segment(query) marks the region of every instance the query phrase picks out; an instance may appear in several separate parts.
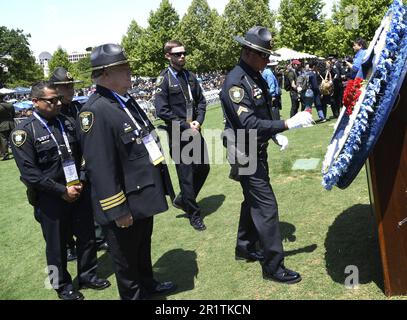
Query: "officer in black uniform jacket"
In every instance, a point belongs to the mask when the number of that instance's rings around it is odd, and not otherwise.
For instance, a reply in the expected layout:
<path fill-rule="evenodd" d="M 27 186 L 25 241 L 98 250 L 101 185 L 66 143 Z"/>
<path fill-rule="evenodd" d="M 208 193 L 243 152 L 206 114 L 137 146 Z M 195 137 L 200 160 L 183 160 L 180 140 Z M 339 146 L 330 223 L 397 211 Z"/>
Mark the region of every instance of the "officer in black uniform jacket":
<path fill-rule="evenodd" d="M 58 94 L 62 97 L 61 104 L 61 114 L 71 118 L 76 121 L 80 111 L 82 107 L 81 103 L 77 101 L 73 101 L 75 91 L 74 90 L 74 85 L 83 81 L 74 79 L 68 70 L 62 67 L 57 67 L 50 78 L 50 81 L 53 82 L 57 89 Z M 101 228 L 102 227 L 95 222 L 96 247 L 97 245 L 98 250 L 101 249 L 107 250 L 108 248 L 105 237 Z M 68 262 L 76 259 L 75 241 L 72 237 L 68 242 Z"/>
<path fill-rule="evenodd" d="M 54 71 L 50 78 L 50 82 L 52 82 L 57 88 L 58 94 L 63 97 L 61 103 L 61 114 L 76 120 L 79 113 L 82 107 L 81 103 L 77 101 L 73 101 L 74 93 L 74 85 L 83 81 L 78 80 L 74 80 L 69 71 L 62 67 L 57 67 Z"/>
<path fill-rule="evenodd" d="M 153 145 L 145 143 L 154 129 L 141 107 L 126 93 L 131 86 L 131 73 L 128 61 L 121 47 L 113 44 L 105 44 L 95 48 L 91 54 L 92 78 L 97 85 L 96 91 L 82 109 L 78 120 L 86 170 L 92 186 L 92 196 L 95 219 L 104 228 L 113 261 L 119 292 L 121 299 L 144 299 L 152 294 L 162 294 L 174 290 L 175 286 L 172 282 L 160 283 L 153 278 L 151 255 L 151 238 L 153 227 L 153 216 L 168 209 L 166 195 L 174 196 L 171 182 L 167 167 L 155 153 L 150 153 L 147 147 Z"/>
<path fill-rule="evenodd" d="M 201 210 L 196 201 L 198 195 L 209 173 L 210 168 L 207 153 L 207 147 L 200 130 L 205 118 L 206 108 L 206 101 L 201 88 L 195 75 L 189 71 L 184 69 L 186 52 L 183 44 L 175 39 L 166 43 L 164 47 L 165 56 L 170 62 L 170 66 L 161 72 L 156 83 L 155 105 L 158 117 L 164 120 L 167 126 L 167 131 L 169 135 L 169 142 L 171 155 L 175 163 L 181 192 L 172 203 L 175 207 L 183 210 L 187 213 L 191 225 L 200 232 L 206 229 L 201 216 Z M 193 157 L 192 161 L 181 156 L 183 150 L 186 146 L 191 147 L 192 143 L 195 149 L 189 153 Z M 186 142 L 181 138 L 183 134 L 188 134 L 189 138 Z"/>
<path fill-rule="evenodd" d="M 268 101 L 268 87 L 260 72 L 264 69 L 268 62 L 271 52 L 271 34 L 266 28 L 257 26 L 250 29 L 244 38 L 234 37 L 243 47 L 239 64 L 228 74 L 224 83 L 221 94 L 221 101 L 226 117 L 225 129 L 233 132 L 234 135 L 239 135 L 241 131 L 246 137 L 246 144 L 241 151 L 247 153 L 250 149 L 249 144 L 257 143 L 257 154 L 248 155 L 251 167 L 255 169 L 251 172 L 242 173 L 240 168 L 241 175 L 239 179 L 243 190 L 244 200 L 241 206 L 240 220 L 235 254 L 237 260 L 244 259 L 248 261 L 261 261 L 264 278 L 284 283 L 295 283 L 300 281 L 301 277 L 298 273 L 285 268 L 283 249 L 279 226 L 277 203 L 270 182 L 267 155 L 268 140 L 274 138 L 279 133 L 289 129 L 298 128 L 312 123 L 312 116 L 307 112 L 301 112 L 288 120 L 272 120 L 270 100 Z M 248 140 L 250 130 L 255 130 L 256 135 L 252 142 Z M 262 252 L 256 250 L 256 242 L 259 242 Z"/>
<path fill-rule="evenodd" d="M 75 124 L 71 119 L 59 114 L 61 99 L 58 95 L 55 86 L 50 82 L 41 81 L 32 86 L 32 100 L 36 109 L 33 115 L 20 123 L 12 133 L 12 150 L 23 181 L 28 188 L 27 193 L 30 203 L 34 206 L 35 218 L 41 225 L 46 244 L 46 254 L 51 283 L 61 299 L 68 300 L 80 300 L 84 298 L 82 294 L 73 288 L 71 277 L 67 270 L 67 234 L 70 229 L 77 238 L 78 274 L 80 287 L 87 287 L 99 290 L 106 288 L 110 285 L 109 281 L 96 277 L 97 262 L 92 212 L 88 188 L 82 184 L 84 173 L 80 173 L 81 157 L 79 145 L 76 137 Z M 80 181 L 74 179 L 71 186 L 64 173 L 65 160 L 72 159 Z"/>

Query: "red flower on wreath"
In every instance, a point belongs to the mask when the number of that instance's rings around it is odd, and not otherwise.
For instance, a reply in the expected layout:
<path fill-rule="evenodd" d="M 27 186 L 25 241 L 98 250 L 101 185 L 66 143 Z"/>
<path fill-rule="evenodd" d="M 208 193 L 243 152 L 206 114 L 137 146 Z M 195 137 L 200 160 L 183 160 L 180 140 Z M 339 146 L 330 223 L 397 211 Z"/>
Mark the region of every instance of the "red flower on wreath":
<path fill-rule="evenodd" d="M 363 81 L 363 79 L 359 77 L 353 80 L 349 80 L 343 96 L 343 104 L 346 108 L 346 113 L 349 117 L 353 112 L 354 106 L 355 106 L 361 94 L 361 89 Z"/>

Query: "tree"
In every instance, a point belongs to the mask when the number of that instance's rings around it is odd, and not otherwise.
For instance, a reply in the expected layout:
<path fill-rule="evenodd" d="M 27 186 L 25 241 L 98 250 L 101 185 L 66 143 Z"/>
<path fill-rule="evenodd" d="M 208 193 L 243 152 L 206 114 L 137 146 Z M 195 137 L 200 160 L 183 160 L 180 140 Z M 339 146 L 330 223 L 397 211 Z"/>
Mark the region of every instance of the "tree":
<path fill-rule="evenodd" d="M 214 41 L 216 22 L 219 16 L 216 10 L 211 10 L 206 0 L 193 0 L 188 9 L 187 13 L 180 22 L 176 37 L 178 39 L 183 42 L 189 54 L 187 61 L 187 66 L 188 68 L 197 72 L 203 72 L 215 70 L 217 66 L 216 63 L 216 45 L 217 41 Z"/>
<path fill-rule="evenodd" d="M 334 5 L 332 17 L 327 23 L 326 42 L 326 48 L 335 48 L 334 52 L 340 56 L 353 55 L 352 43 L 356 38 L 361 37 L 365 39 L 369 43 L 372 39 L 384 16 L 393 0 L 341 0 L 338 7 Z"/>
<path fill-rule="evenodd" d="M 90 56 L 88 56 L 81 59 L 77 62 L 73 64 L 72 65 L 72 74 L 75 80 L 80 80 L 84 82 L 80 83 L 79 83 L 75 86 L 78 88 L 82 88 L 89 87 L 92 85 L 91 76 L 91 65 Z"/>
<path fill-rule="evenodd" d="M 49 70 L 51 75 L 57 67 L 62 67 L 71 72 L 73 71 L 72 65 L 69 61 L 67 52 L 60 47 L 58 47 L 49 63 Z"/>
<path fill-rule="evenodd" d="M 248 0 L 231 0 L 226 6 L 222 19 L 218 24 L 218 39 L 215 41 L 218 41 L 220 45 L 218 49 L 218 58 L 223 69 L 230 69 L 237 61 L 240 51 L 239 44 L 232 37 L 237 35 L 244 36 L 249 29 L 254 26 L 262 26 L 266 27 L 274 34 L 276 34 L 275 21 L 275 15 L 269 8 L 268 1 Z"/>
<path fill-rule="evenodd" d="M 134 19 L 128 28 L 126 35 L 123 36 L 121 44 L 125 51 L 131 61 L 131 66 L 133 71 L 139 73 L 143 65 L 143 62 L 138 55 L 139 54 L 140 40 L 145 30 L 140 27 Z"/>
<path fill-rule="evenodd" d="M 1 83 L 10 87 L 23 86 L 29 86 L 34 82 L 43 78 L 43 73 L 41 67 L 35 63 L 35 59 L 30 51 L 29 46 L 28 38 L 30 38 L 30 34 L 24 34 L 22 30 L 17 29 L 17 30 L 12 29 L 10 30 L 1 25 L 0 30 L 0 83 Z"/>
<path fill-rule="evenodd" d="M 278 47 L 288 47 L 298 51 L 302 51 L 318 55 L 322 54 L 326 45 L 324 42 L 324 36 L 326 28 L 325 23 L 325 18 L 322 11 L 324 5 L 322 0 L 282 0 L 278 12 L 278 21 L 280 24 L 280 31 L 276 43 Z"/>
<path fill-rule="evenodd" d="M 154 77 L 158 75 L 161 70 L 165 68 L 167 61 L 164 56 L 163 47 L 165 43 L 173 38 L 179 23 L 179 16 L 168 0 L 163 0 L 156 12 L 151 11 L 148 21 L 149 25 L 146 30 L 141 30 L 140 34 L 136 33 L 136 38 L 132 37 L 132 34 L 128 32 L 122 43 L 127 46 L 129 56 L 136 61 L 132 65 L 132 70 L 135 74 L 145 76 L 150 76 Z M 133 43 L 133 39 L 137 39 L 139 40 Z"/>

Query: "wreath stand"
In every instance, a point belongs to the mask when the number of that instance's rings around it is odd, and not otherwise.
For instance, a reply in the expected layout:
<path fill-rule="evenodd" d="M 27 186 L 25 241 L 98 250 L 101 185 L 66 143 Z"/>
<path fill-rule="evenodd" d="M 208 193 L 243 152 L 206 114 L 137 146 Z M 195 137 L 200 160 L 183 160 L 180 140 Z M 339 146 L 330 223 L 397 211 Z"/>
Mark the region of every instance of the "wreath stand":
<path fill-rule="evenodd" d="M 372 206 L 378 222 L 378 232 L 381 257 L 383 269 L 385 294 L 390 296 L 407 294 L 407 77 L 401 88 L 399 97 L 378 141 L 369 158 L 367 169 L 370 195 Z"/>

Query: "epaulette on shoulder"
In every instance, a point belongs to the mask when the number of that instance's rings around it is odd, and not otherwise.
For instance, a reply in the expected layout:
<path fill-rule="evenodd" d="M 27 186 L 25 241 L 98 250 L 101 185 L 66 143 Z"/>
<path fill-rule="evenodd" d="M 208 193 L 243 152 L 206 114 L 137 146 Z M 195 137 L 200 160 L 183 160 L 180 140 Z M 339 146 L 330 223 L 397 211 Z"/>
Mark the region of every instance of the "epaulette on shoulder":
<path fill-rule="evenodd" d="M 101 98 L 101 95 L 97 93 L 95 93 L 91 95 L 89 99 L 84 106 L 83 109 L 90 109 L 95 102 Z"/>
<path fill-rule="evenodd" d="M 31 116 L 21 121 L 16 127 L 24 128 L 25 127 L 31 123 L 36 119 L 34 116 Z"/>

